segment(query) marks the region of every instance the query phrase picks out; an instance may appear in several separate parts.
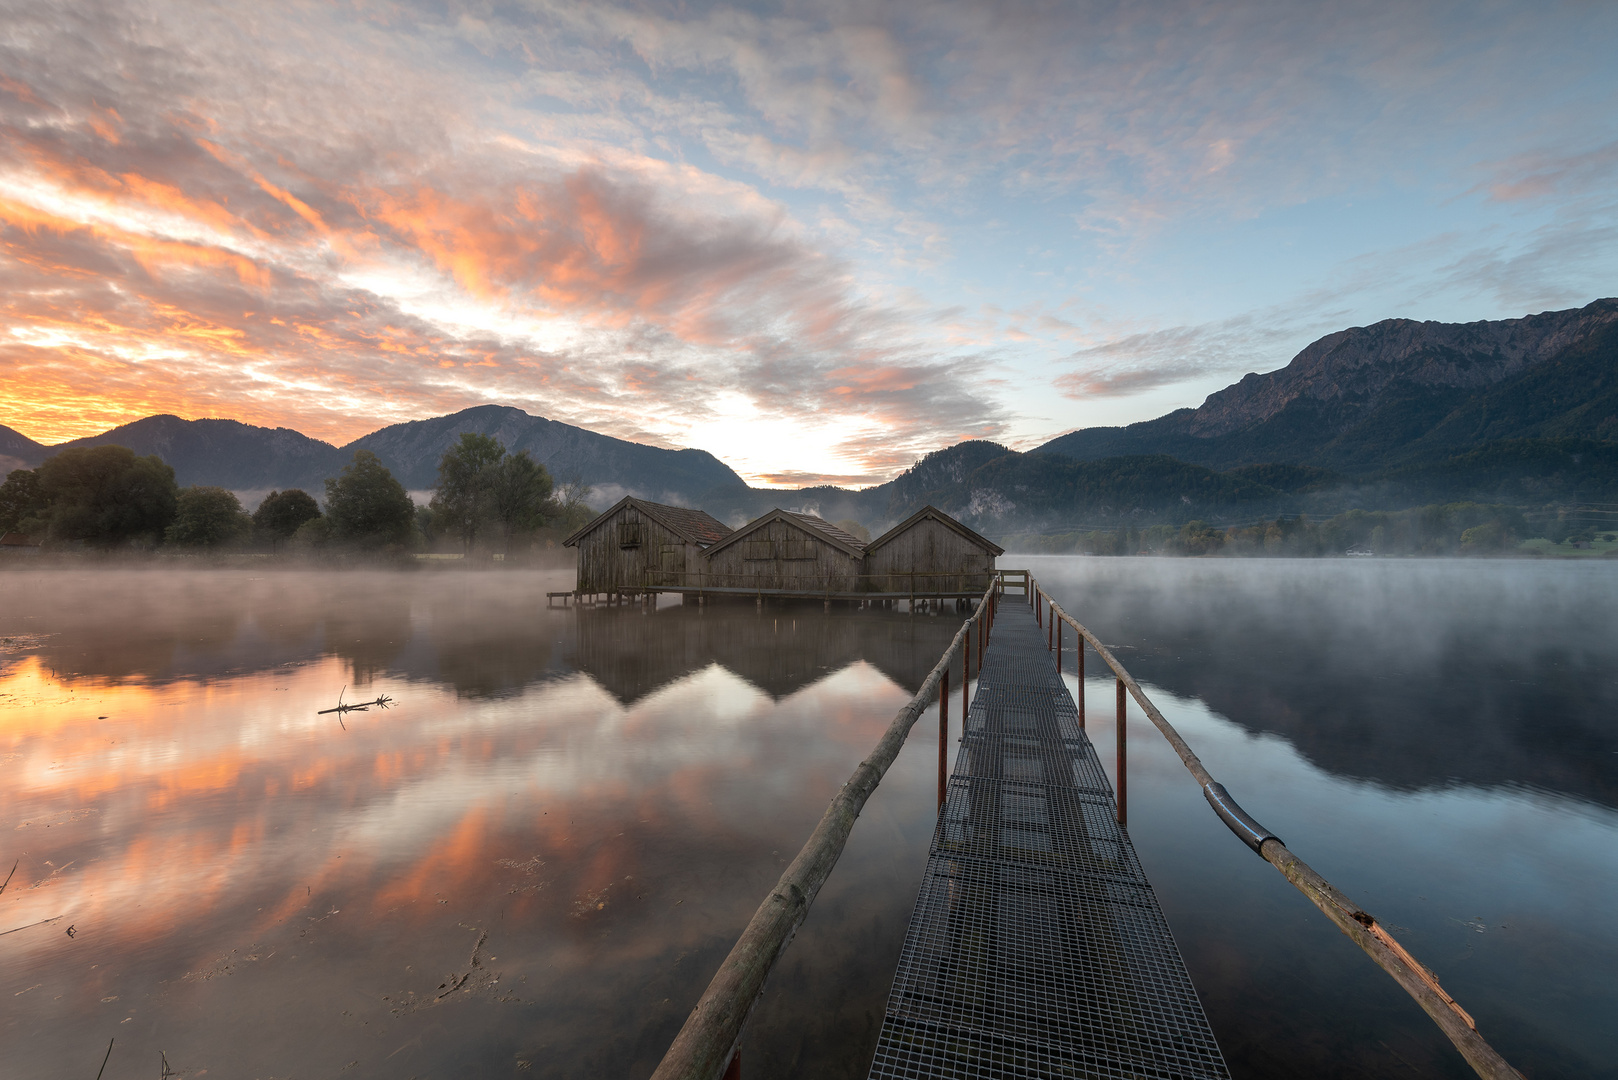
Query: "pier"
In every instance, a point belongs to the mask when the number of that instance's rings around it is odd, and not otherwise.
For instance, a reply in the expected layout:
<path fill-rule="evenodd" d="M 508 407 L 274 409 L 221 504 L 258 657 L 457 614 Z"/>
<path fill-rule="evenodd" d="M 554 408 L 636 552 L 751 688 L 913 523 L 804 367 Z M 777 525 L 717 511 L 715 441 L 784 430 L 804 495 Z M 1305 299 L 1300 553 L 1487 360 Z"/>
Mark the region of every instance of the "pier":
<path fill-rule="evenodd" d="M 1489 1080 L 1522 1079 L 1479 1033 L 1472 1018 L 1377 919 L 1328 882 L 1239 806 L 1100 638 L 1059 606 L 1026 570 L 996 574 L 936 666 L 832 801 L 815 830 L 745 927 L 653 1074 L 653 1080 L 732 1080 L 741 1076 L 740 1048 L 746 1024 L 769 976 L 834 867 L 861 811 L 922 714 L 938 702 L 939 812 L 921 888 L 906 935 L 869 1075 L 874 1080 L 940 1078 L 1223 1078 L 1228 1072 L 1188 974 L 1127 833 L 1127 714 L 1131 699 L 1171 745 L 1215 813 L 1237 839 L 1272 866 L 1411 996 L 1479 1076 Z M 1118 751 L 1116 798 L 1085 732 L 1085 714 L 1061 681 L 1064 627 L 1074 631 L 1075 666 L 1082 685 L 1087 646 L 1114 676 Z M 957 666 L 965 689 L 978 668 L 977 692 L 966 705 L 956 770 L 947 774 L 950 675 Z"/>
<path fill-rule="evenodd" d="M 1192 983 L 1118 812 L 1111 788 L 1031 607 L 1010 602 L 1002 608 L 982 666 L 891 992 L 870 1077 L 1228 1077 L 1227 1070 Z"/>

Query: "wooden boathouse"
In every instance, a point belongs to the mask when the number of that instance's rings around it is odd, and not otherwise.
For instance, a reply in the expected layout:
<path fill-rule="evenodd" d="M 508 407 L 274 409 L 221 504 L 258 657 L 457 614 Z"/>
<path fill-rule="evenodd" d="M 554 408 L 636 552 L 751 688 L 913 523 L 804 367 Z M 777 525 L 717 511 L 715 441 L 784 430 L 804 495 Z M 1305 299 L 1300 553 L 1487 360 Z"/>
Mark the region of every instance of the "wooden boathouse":
<path fill-rule="evenodd" d="M 816 515 L 776 508 L 734 532 L 705 512 L 625 498 L 562 542 L 579 550 L 576 591 L 547 596 L 652 597 L 663 592 L 680 594 L 691 600 L 734 593 L 762 600 L 765 596 L 865 602 L 968 600 L 980 596 L 995 574 L 996 560 L 1004 550 L 934 506 L 925 506 L 869 544 Z"/>
<path fill-rule="evenodd" d="M 817 516 L 776 508 L 711 546 L 703 553 L 704 577 L 699 586 L 722 588 L 726 587 L 813 595 L 844 594 L 859 591 L 865 547 L 856 537 Z"/>
<path fill-rule="evenodd" d="M 701 510 L 659 504 L 627 496 L 563 540 L 563 546 L 578 548 L 576 595 L 641 593 L 651 581 L 667 580 L 675 582 L 700 569 L 699 561 L 704 551 L 731 535 L 733 530 Z"/>
<path fill-rule="evenodd" d="M 869 591 L 917 595 L 954 594 L 979 594 L 986 588 L 1003 549 L 930 504 L 866 545 L 864 563 L 865 586 Z"/>

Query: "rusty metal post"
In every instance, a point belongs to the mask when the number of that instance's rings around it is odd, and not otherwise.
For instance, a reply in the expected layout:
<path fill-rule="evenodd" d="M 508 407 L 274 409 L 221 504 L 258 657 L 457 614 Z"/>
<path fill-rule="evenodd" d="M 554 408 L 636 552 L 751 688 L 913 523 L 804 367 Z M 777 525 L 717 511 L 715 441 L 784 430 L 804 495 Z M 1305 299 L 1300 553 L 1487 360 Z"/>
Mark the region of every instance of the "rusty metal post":
<path fill-rule="evenodd" d="M 1034 607 L 1036 612 L 1036 623 L 1040 628 L 1044 628 L 1044 614 L 1042 602 L 1040 602 L 1043 597 L 1036 595 Z"/>
<path fill-rule="evenodd" d="M 968 624 L 967 631 L 967 640 L 962 650 L 962 706 L 961 713 L 963 737 L 966 727 L 969 701 L 968 700 L 968 690 L 970 679 L 971 646 L 971 628 Z"/>
<path fill-rule="evenodd" d="M 939 734 L 938 757 L 938 809 L 941 814 L 945 800 L 947 784 L 947 747 L 948 725 L 949 672 L 946 666 L 942 673 L 939 694 Z"/>
<path fill-rule="evenodd" d="M 1078 721 L 1080 729 L 1084 731 L 1086 724 L 1085 683 L 1085 658 L 1084 654 L 1085 642 L 1081 634 L 1076 649 L 1076 672 L 1078 683 L 1077 703 L 1078 711 Z"/>
<path fill-rule="evenodd" d="M 1055 647 L 1056 669 L 1059 676 L 1062 669 L 1062 633 L 1063 627 L 1061 622 L 1055 623 Z"/>
<path fill-rule="evenodd" d="M 1121 826 L 1127 823 L 1127 728 L 1126 724 L 1127 706 L 1127 686 L 1121 678 L 1116 678 L 1117 731 L 1116 740 L 1117 760 L 1116 770 L 1117 780 L 1117 821 Z"/>
<path fill-rule="evenodd" d="M 1054 601 L 1051 601 L 1049 616 L 1046 626 L 1047 630 L 1047 647 L 1048 651 L 1052 651 L 1056 624 L 1057 622 L 1054 611 Z"/>

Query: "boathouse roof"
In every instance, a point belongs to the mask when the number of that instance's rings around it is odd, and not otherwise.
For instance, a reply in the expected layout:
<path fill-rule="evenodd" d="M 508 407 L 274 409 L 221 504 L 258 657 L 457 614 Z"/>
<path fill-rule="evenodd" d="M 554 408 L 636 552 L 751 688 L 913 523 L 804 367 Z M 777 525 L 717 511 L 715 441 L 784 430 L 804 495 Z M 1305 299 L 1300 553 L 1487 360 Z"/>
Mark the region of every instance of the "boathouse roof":
<path fill-rule="evenodd" d="M 714 544 L 733 534 L 732 530 L 704 511 L 655 503 L 627 496 L 563 540 L 563 546 L 574 546 L 584 537 L 626 507 L 633 507 L 688 543 L 704 547 Z"/>
<path fill-rule="evenodd" d="M 774 521 L 785 521 L 801 528 L 815 538 L 821 540 L 855 558 L 863 558 L 865 547 L 859 539 L 818 516 L 776 508 L 729 535 L 705 551 L 704 555 L 709 557 Z"/>
<path fill-rule="evenodd" d="M 948 514 L 928 504 L 865 546 L 867 552 L 875 550 L 900 536 L 922 520 L 931 518 L 960 535 L 965 539 L 998 557 L 1004 554 L 1004 549 L 969 528 Z"/>

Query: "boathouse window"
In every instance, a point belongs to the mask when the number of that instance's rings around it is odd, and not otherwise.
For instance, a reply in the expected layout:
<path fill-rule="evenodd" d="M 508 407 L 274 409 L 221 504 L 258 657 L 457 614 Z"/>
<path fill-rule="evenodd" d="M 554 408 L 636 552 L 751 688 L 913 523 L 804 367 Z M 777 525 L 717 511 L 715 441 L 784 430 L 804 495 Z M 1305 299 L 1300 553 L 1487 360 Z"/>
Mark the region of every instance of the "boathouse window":
<path fill-rule="evenodd" d="M 641 522 L 620 522 L 618 526 L 618 543 L 621 548 L 639 548 L 643 541 L 643 526 Z"/>
<path fill-rule="evenodd" d="M 744 560 L 771 560 L 775 559 L 774 542 L 769 540 L 749 540 L 743 542 L 744 549 L 743 554 Z"/>
<path fill-rule="evenodd" d="M 680 570 L 682 550 L 678 545 L 662 545 L 660 551 L 660 567 L 663 571 L 672 572 Z"/>
<path fill-rule="evenodd" d="M 814 541 L 804 540 L 785 540 L 780 543 L 780 556 L 782 560 L 814 560 L 816 556 Z"/>

